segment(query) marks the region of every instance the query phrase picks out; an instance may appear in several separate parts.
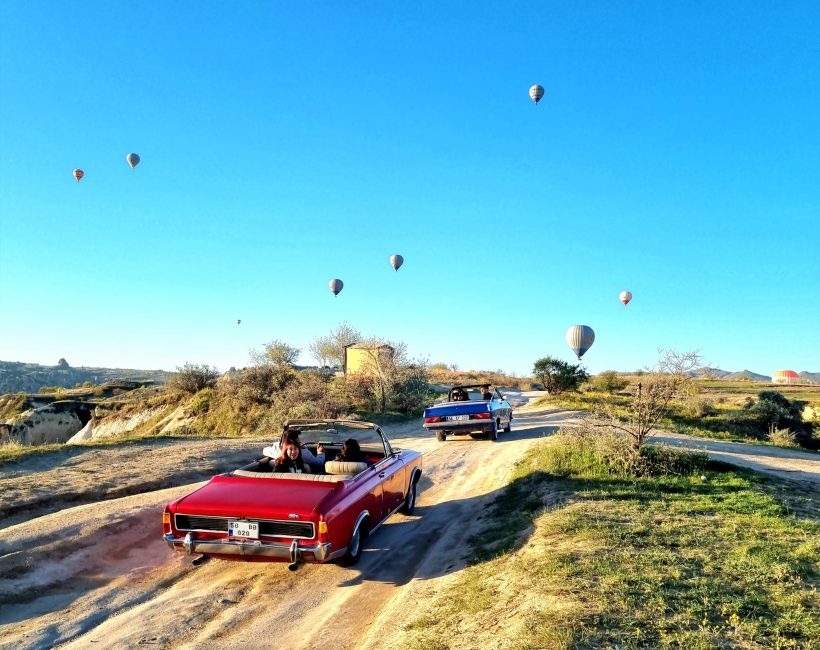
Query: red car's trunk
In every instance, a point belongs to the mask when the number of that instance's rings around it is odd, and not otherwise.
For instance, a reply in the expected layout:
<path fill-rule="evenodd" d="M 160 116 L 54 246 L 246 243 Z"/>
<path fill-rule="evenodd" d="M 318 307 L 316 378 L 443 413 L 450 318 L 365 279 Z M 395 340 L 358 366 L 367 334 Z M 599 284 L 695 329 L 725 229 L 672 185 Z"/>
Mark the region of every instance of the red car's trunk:
<path fill-rule="evenodd" d="M 189 515 L 288 520 L 290 514 L 299 515 L 300 519 L 306 520 L 326 496 L 341 484 L 326 482 L 298 481 L 286 479 L 227 476 L 216 476 L 206 485 L 177 502 L 175 512 Z"/>

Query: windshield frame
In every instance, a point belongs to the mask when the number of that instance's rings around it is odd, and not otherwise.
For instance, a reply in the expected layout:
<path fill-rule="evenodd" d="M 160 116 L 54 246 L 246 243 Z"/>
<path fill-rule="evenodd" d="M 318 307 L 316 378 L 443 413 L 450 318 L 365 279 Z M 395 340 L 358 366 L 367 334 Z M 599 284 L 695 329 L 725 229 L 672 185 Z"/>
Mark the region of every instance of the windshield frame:
<path fill-rule="evenodd" d="M 300 430 L 300 438 L 303 444 L 324 444 L 341 445 L 346 439 L 353 437 L 364 446 L 378 446 L 380 440 L 385 459 L 395 452 L 380 426 L 373 423 L 353 420 L 331 420 L 319 419 L 313 420 L 301 419 L 285 421 L 280 439 L 280 448 L 283 447 L 289 431 Z M 362 431 L 364 435 L 360 438 L 370 438 L 363 440 L 355 435 L 355 431 Z M 367 436 L 371 431 L 376 436 Z M 322 439 L 321 434 L 325 434 L 325 440 Z M 332 436 L 332 442 L 326 439 Z M 343 433 L 346 429 L 350 434 Z"/>

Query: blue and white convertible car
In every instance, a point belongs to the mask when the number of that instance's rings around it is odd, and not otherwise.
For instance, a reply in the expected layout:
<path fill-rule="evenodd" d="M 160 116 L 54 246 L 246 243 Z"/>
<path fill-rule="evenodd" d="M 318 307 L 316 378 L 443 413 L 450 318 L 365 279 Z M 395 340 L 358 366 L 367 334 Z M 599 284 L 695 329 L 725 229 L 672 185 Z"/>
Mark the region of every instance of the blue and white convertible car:
<path fill-rule="evenodd" d="M 425 409 L 424 414 L 424 427 L 435 432 L 437 440 L 444 441 L 448 435 L 459 434 L 471 434 L 484 433 L 492 440 L 496 440 L 500 431 L 510 432 L 513 417 L 511 405 L 497 389 L 492 389 L 486 384 L 455 386 L 448 391 L 447 401 Z"/>

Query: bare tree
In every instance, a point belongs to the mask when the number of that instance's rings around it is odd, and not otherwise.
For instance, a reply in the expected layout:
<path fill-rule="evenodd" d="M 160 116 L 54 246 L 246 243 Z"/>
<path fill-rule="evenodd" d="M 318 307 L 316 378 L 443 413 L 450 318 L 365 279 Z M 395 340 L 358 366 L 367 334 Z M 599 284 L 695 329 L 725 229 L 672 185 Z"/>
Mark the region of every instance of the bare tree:
<path fill-rule="evenodd" d="M 652 434 L 659 421 L 668 411 L 672 400 L 677 396 L 685 396 L 692 381 L 691 371 L 701 365 L 700 350 L 679 353 L 673 349 L 658 349 L 659 356 L 656 365 L 644 374 L 626 408 L 626 415 L 619 415 L 611 405 L 605 406 L 595 414 L 599 417 L 595 425 L 622 432 L 632 437 L 636 451 L 641 448 Z"/>
<path fill-rule="evenodd" d="M 368 377 L 372 380 L 377 399 L 381 412 L 385 412 L 388 398 L 391 388 L 398 379 L 399 369 L 407 364 L 406 344 L 402 342 L 393 342 L 376 338 L 372 338 L 361 342 L 361 348 L 365 354 L 365 361 L 361 369 L 361 374 Z"/>
<path fill-rule="evenodd" d="M 345 360 L 345 348 L 360 341 L 362 337 L 360 332 L 344 321 L 331 331 L 329 335 L 320 337 L 309 344 L 308 349 L 312 356 L 323 366 L 330 366 L 343 367 Z"/>
<path fill-rule="evenodd" d="M 262 351 L 254 350 L 250 350 L 250 357 L 252 364 L 258 366 L 271 365 L 277 367 L 292 366 L 297 359 L 301 351 L 300 349 L 293 347 L 282 341 L 275 339 L 264 345 Z"/>

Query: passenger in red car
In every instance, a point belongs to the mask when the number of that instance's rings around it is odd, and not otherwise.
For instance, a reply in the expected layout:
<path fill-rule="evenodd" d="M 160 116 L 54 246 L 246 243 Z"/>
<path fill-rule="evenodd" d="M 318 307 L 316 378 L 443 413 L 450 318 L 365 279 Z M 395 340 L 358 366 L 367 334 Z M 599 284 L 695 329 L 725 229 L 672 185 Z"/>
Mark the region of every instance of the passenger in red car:
<path fill-rule="evenodd" d="M 287 441 L 281 455 L 275 459 L 272 472 L 297 473 L 311 473 L 310 467 L 303 459 L 300 447 L 291 441 Z"/>
<path fill-rule="evenodd" d="M 352 438 L 350 438 L 344 442 L 340 451 L 335 460 L 342 462 L 366 462 L 366 459 L 363 455 L 358 441 Z"/>

